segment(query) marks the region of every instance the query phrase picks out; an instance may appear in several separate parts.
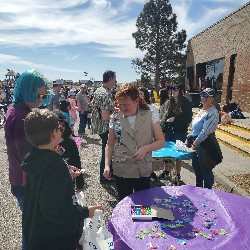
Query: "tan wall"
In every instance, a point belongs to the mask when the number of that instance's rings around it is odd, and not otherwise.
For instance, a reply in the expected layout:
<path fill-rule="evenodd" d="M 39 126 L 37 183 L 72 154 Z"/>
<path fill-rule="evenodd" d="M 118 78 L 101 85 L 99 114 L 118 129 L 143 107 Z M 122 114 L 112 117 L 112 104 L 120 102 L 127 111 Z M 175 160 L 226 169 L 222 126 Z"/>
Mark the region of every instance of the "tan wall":
<path fill-rule="evenodd" d="M 232 14 L 196 36 L 190 40 L 188 44 L 187 67 L 199 63 L 210 61 L 220 58 L 225 58 L 225 63 L 222 90 L 222 103 L 225 103 L 227 92 L 230 58 L 232 54 L 237 54 L 237 60 L 234 77 L 233 92 L 233 101 L 239 104 L 242 109 L 249 112 L 250 108 L 250 34 L 250 2 L 245 7 Z M 196 73 L 194 77 L 197 85 Z"/>

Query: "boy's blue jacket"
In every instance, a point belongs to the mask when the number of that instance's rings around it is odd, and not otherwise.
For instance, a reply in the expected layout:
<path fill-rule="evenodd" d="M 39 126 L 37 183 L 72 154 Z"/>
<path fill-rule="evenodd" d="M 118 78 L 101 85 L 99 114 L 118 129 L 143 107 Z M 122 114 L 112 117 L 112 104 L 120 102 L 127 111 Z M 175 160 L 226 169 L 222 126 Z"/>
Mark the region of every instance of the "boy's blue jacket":
<path fill-rule="evenodd" d="M 34 249 L 38 250 L 53 249 L 53 250 L 60 249 L 75 249 L 75 246 L 81 235 L 83 220 L 89 216 L 88 209 L 87 207 L 82 207 L 75 202 L 73 183 L 67 166 L 62 157 L 53 151 L 45 149 L 39 149 L 34 147 L 31 151 L 25 158 L 22 166 L 27 175 L 27 180 L 25 189 L 24 206 L 22 224 L 25 238 L 28 244 L 30 250 Z"/>

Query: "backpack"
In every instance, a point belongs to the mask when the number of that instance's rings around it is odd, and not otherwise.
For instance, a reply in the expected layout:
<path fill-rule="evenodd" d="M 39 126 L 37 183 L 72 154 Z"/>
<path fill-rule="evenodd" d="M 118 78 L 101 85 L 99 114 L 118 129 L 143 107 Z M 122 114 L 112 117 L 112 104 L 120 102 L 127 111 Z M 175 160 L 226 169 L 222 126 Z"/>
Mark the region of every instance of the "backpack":
<path fill-rule="evenodd" d="M 231 118 L 238 119 L 245 119 L 244 115 L 242 114 L 243 113 L 238 110 L 233 110 L 231 113 Z"/>

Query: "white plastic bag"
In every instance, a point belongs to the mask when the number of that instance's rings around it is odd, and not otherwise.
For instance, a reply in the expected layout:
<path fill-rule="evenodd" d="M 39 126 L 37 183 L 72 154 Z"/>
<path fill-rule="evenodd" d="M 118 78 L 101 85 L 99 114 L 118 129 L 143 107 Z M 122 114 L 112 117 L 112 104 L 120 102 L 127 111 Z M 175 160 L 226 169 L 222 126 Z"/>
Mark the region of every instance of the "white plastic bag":
<path fill-rule="evenodd" d="M 87 204 L 83 191 L 79 191 L 81 192 L 76 192 L 75 194 L 77 202 L 82 206 L 87 206 Z"/>
<path fill-rule="evenodd" d="M 187 147 L 182 141 L 178 140 L 176 140 L 176 142 L 175 146 L 176 150 L 184 151 L 189 152 L 194 152 L 194 150 L 191 150 L 193 149 Z"/>
<path fill-rule="evenodd" d="M 103 211 L 99 210 L 94 211 L 94 216 L 91 221 L 90 219 L 85 219 L 84 227 L 83 230 L 83 234 L 81 238 L 79 243 L 82 245 L 84 250 L 114 250 L 113 236 L 112 235 L 107 229 L 104 222 L 103 215 Z M 98 230 L 98 225 L 100 226 Z"/>

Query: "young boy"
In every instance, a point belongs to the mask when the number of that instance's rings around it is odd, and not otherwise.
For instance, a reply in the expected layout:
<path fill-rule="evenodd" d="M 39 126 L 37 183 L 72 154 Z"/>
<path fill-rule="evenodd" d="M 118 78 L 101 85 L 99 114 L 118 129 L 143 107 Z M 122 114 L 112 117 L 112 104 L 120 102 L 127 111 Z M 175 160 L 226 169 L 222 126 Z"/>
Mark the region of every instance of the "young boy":
<path fill-rule="evenodd" d="M 27 181 L 25 191 L 23 218 L 22 223 L 24 236 L 27 242 L 29 250 L 75 250 L 82 232 L 82 228 L 83 220 L 88 217 L 93 217 L 95 209 L 103 209 L 99 206 L 81 207 L 75 200 L 72 178 L 67 165 L 59 154 L 54 151 L 61 138 L 61 129 L 58 122 L 58 117 L 52 112 L 45 109 L 41 110 L 36 110 L 28 114 L 24 121 L 25 134 L 28 141 L 34 146 L 29 154 L 25 158 L 22 166 L 27 176 Z"/>

